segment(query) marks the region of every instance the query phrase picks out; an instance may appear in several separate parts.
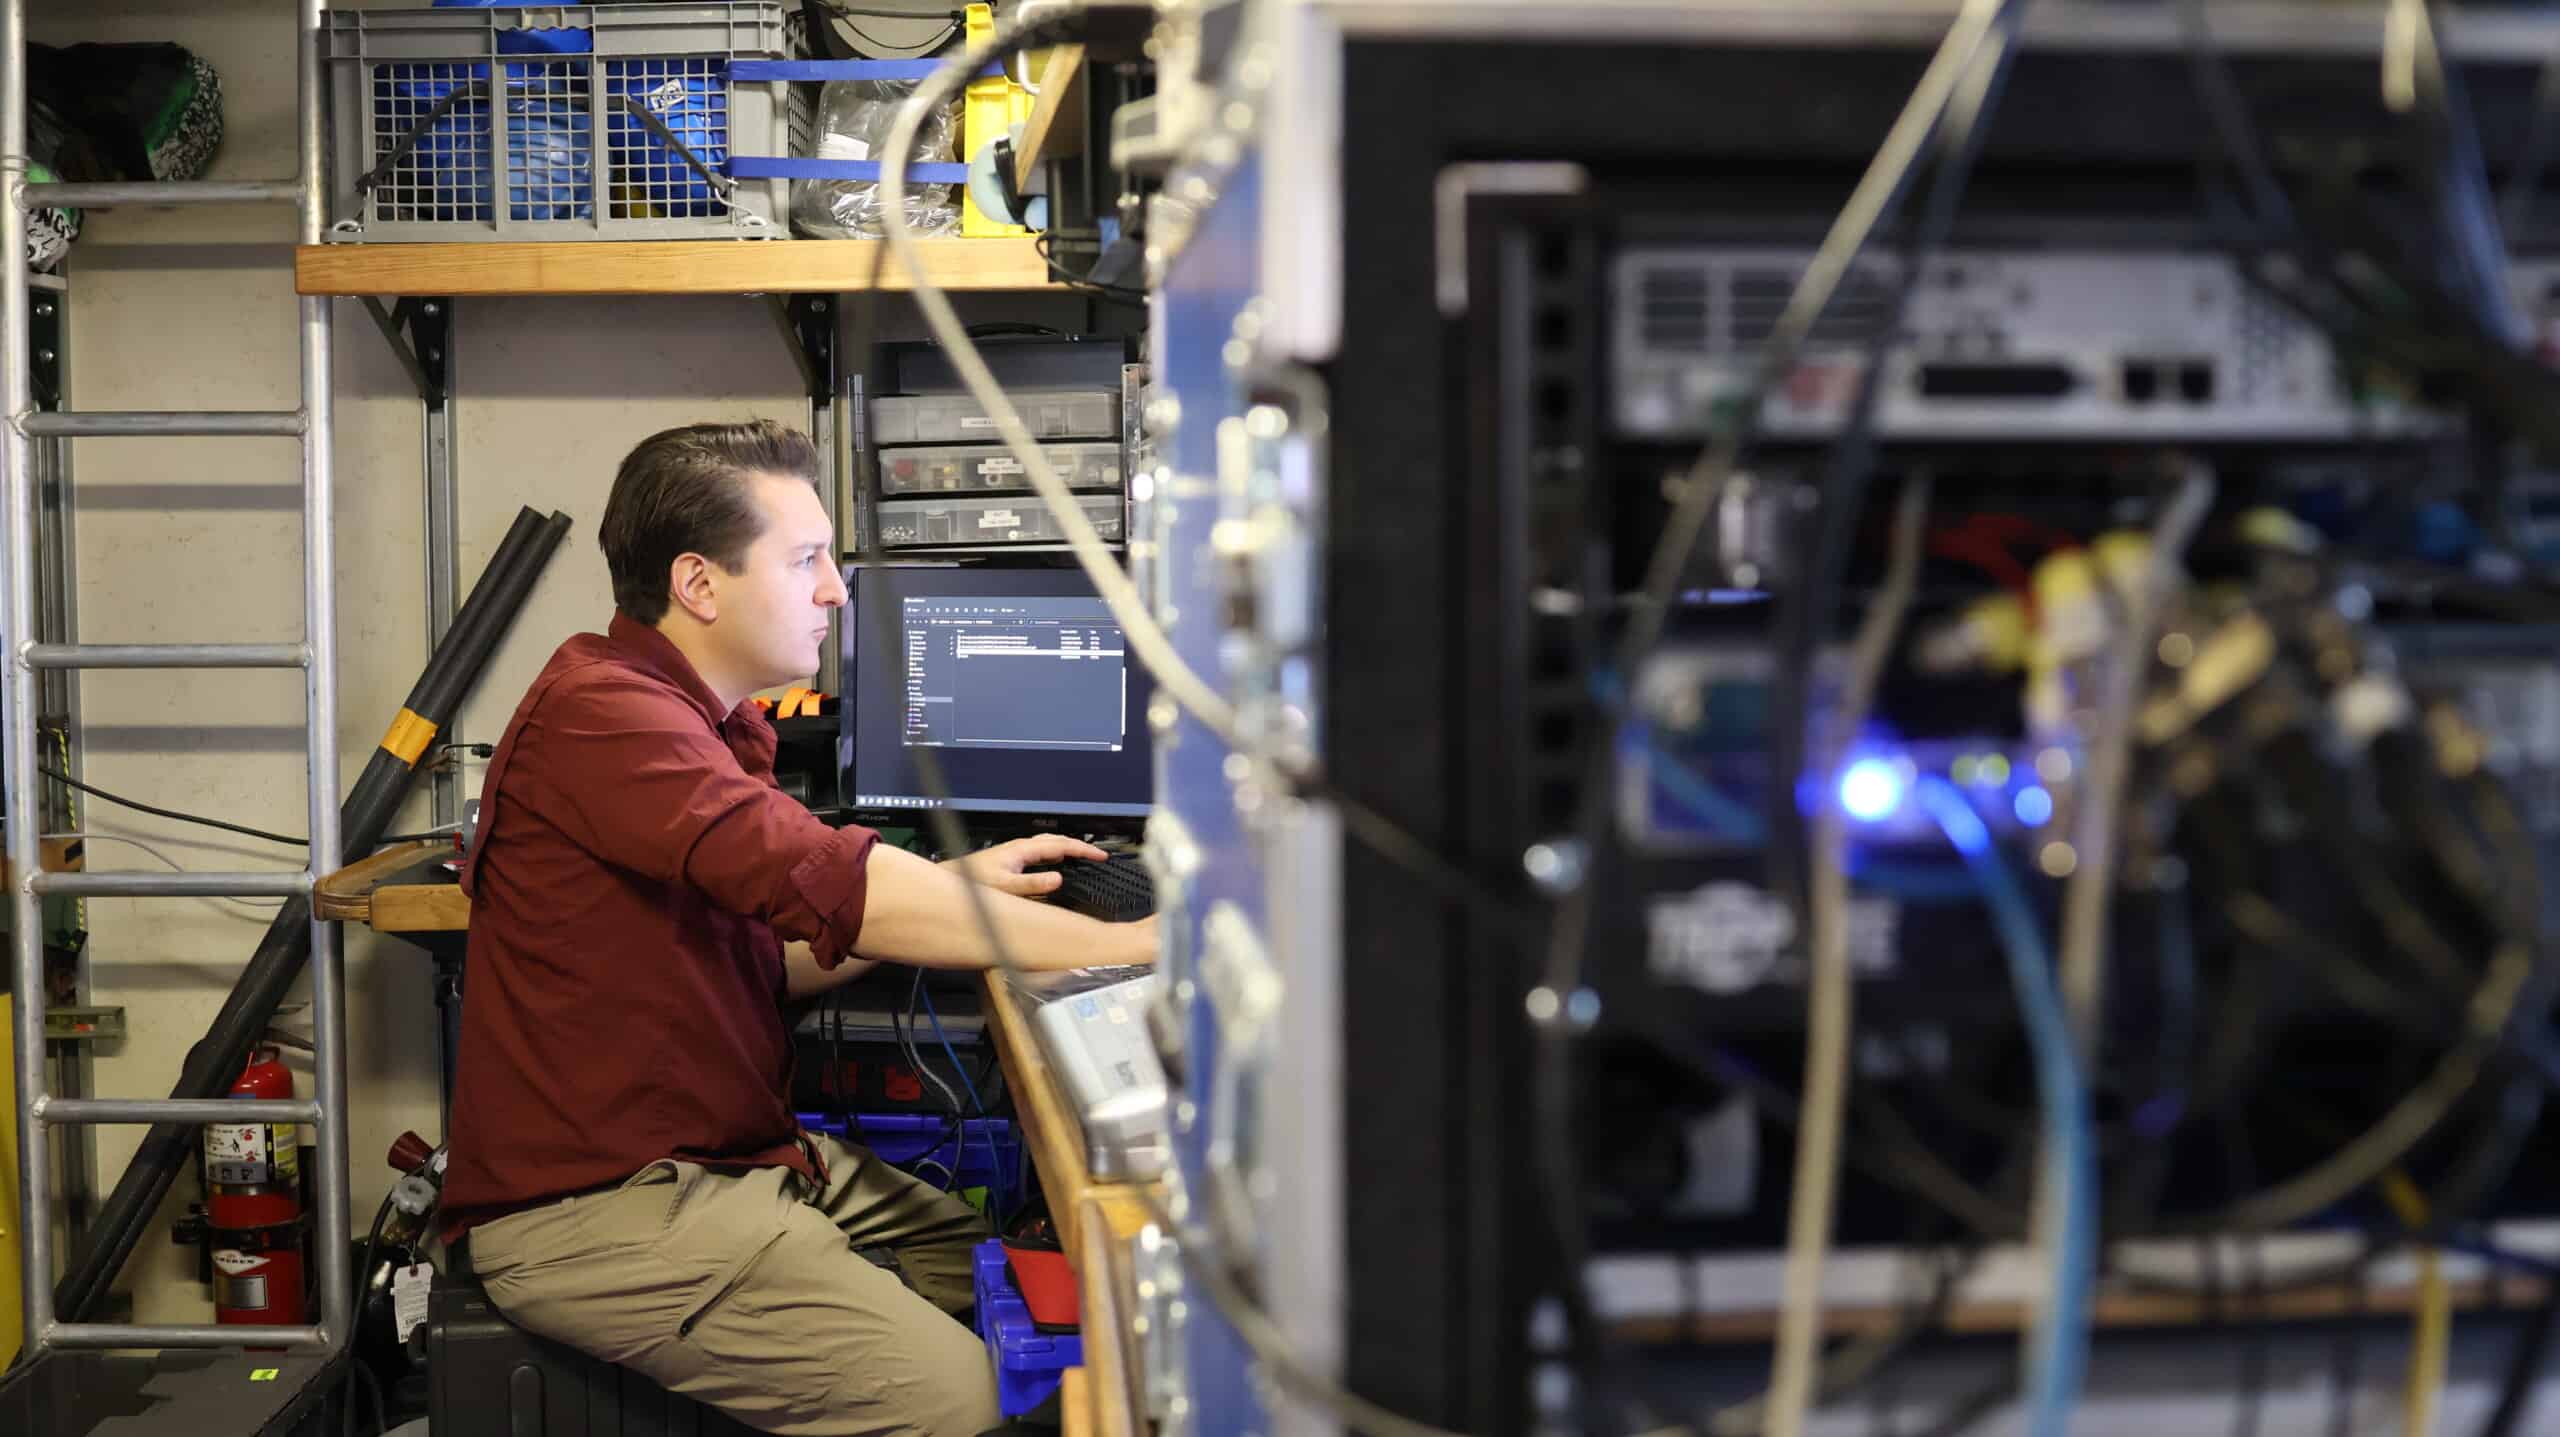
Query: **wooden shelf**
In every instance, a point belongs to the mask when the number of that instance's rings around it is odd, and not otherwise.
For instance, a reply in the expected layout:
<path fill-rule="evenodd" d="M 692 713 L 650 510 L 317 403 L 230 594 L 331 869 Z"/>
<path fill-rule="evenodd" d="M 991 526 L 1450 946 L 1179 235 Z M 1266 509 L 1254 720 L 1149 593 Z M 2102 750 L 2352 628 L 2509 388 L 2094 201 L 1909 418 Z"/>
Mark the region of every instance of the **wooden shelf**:
<path fill-rule="evenodd" d="M 838 292 L 866 289 L 885 240 L 766 240 L 762 241 L 655 241 L 524 243 L 325 244 L 296 249 L 296 290 L 305 295 L 367 296 L 643 295 Z M 1056 288 L 1032 238 L 956 239 L 919 240 L 928 276 L 952 291 L 1035 291 Z M 902 266 L 890 256 L 879 288 L 900 292 L 913 287 Z"/>
<path fill-rule="evenodd" d="M 1082 44 L 1069 44 L 1051 50 L 1039 77 L 1039 93 L 1015 154 L 1015 180 L 1018 189 L 1028 190 L 1046 159 L 1079 154 L 1087 142 L 1083 113 L 1087 52 Z"/>

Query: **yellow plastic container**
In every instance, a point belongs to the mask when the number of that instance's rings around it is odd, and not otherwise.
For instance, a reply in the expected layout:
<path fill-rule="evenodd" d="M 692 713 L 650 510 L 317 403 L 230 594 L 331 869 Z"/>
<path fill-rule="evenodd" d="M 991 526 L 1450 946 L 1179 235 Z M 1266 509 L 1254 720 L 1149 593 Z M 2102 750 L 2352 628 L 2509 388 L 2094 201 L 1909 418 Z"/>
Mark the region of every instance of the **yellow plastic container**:
<path fill-rule="evenodd" d="M 965 90 L 961 160 L 965 163 L 1030 119 L 1034 98 L 1031 91 L 1002 75 L 972 79 Z M 961 235 L 968 238 L 1025 236 L 1031 232 L 1028 227 L 1002 222 L 982 212 L 964 188 Z M 979 2 L 964 7 L 964 48 L 975 48 L 991 36 L 995 27 L 991 7 Z"/>

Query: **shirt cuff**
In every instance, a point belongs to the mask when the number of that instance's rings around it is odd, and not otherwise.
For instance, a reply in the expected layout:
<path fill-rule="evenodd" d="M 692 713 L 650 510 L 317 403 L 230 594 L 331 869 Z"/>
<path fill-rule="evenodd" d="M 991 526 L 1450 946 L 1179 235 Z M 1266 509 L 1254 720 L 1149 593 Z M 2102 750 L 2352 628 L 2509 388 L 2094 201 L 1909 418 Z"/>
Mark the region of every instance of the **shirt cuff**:
<path fill-rule="evenodd" d="M 853 825 L 840 829 L 795 865 L 790 873 L 790 883 L 819 920 L 819 932 L 812 942 L 812 951 L 821 970 L 833 970 L 850 956 L 861 932 L 867 901 L 867 859 L 879 836 L 875 831 Z"/>

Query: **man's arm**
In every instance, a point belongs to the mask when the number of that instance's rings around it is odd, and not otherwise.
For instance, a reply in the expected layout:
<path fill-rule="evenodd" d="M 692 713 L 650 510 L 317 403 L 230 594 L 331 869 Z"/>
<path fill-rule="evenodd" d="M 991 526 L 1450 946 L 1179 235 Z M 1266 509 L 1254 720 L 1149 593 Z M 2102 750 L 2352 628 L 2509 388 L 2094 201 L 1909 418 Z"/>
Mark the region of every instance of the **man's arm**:
<path fill-rule="evenodd" d="M 795 1001 L 839 987 L 873 970 L 879 964 L 869 960 L 847 959 L 830 971 L 819 964 L 812 945 L 805 941 L 793 940 L 785 944 L 786 998 Z"/>
<path fill-rule="evenodd" d="M 968 970 L 998 966 L 970 895 L 972 884 L 963 874 L 886 844 L 872 846 L 867 859 L 867 900 L 855 951 L 864 958 L 923 967 Z M 1014 965 L 1039 971 L 1153 963 L 1156 956 L 1156 925 L 1153 919 L 1132 923 L 1107 923 L 984 886 L 976 887 Z"/>

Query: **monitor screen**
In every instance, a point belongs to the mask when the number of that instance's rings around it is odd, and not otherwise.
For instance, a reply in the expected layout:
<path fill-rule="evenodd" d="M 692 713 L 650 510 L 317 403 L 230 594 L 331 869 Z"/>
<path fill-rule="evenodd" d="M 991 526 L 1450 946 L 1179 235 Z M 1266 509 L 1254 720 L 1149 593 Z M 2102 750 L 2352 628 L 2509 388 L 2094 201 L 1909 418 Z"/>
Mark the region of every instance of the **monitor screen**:
<path fill-rule="evenodd" d="M 1152 779 L 1145 714 L 1151 688 L 1142 666 L 1128 658 L 1121 629 L 1084 576 L 1078 571 L 854 565 L 848 570 L 849 606 L 840 624 L 847 689 L 843 790 L 852 808 L 868 813 L 927 808 L 935 802 L 918 771 L 917 752 L 929 747 L 939 759 L 950 808 L 986 813 L 1141 819 L 1149 810 Z M 890 632 L 901 651 L 883 652 L 880 637 Z"/>

